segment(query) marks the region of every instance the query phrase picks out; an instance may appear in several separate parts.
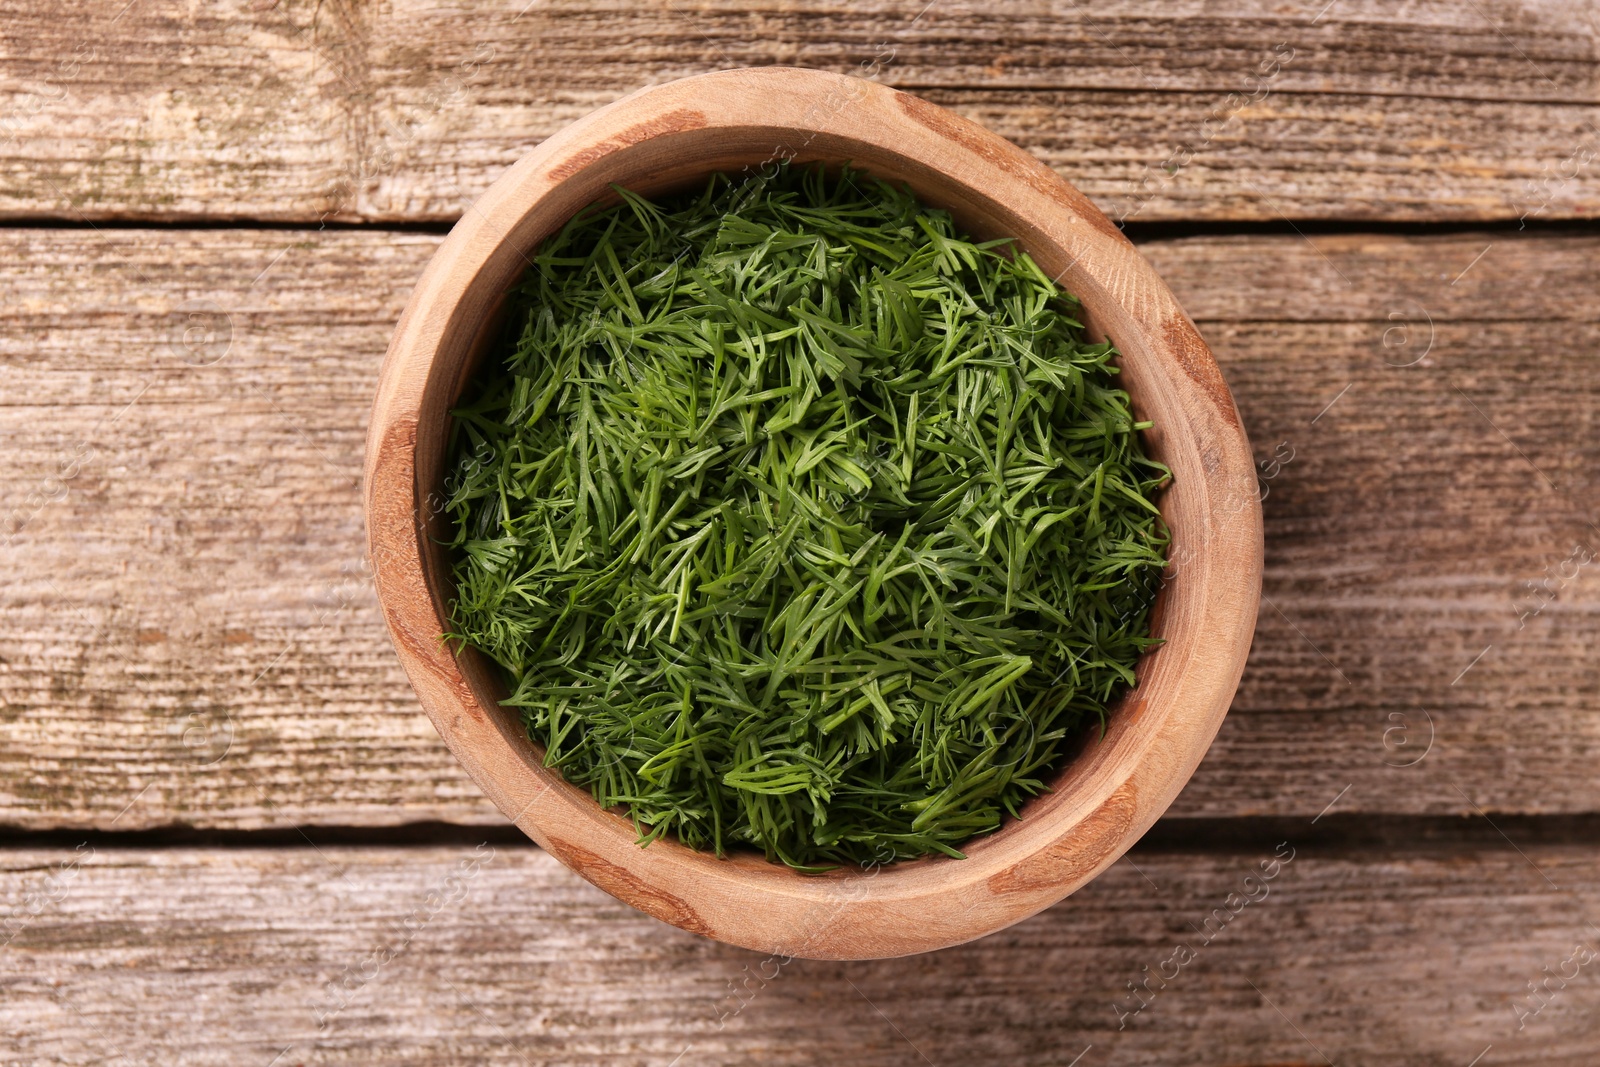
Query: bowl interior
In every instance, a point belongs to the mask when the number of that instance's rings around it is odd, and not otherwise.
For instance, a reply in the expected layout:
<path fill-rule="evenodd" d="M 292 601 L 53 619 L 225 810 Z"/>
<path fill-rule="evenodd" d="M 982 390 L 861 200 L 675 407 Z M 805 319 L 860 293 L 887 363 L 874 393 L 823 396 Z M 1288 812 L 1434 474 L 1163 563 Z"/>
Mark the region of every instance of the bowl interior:
<path fill-rule="evenodd" d="M 724 130 L 707 137 L 692 131 L 614 152 L 565 178 L 558 192 L 502 237 L 502 251 L 473 280 L 454 329 L 456 343 L 443 347 L 433 366 L 417 436 L 418 498 L 434 505 L 425 508 L 424 570 L 440 619 L 446 618 L 454 594 L 449 556 L 439 541 L 448 536 L 435 494 L 441 494 L 450 412 L 499 336 L 505 295 L 539 244 L 578 211 L 594 203 L 616 202 L 612 183 L 650 197 L 698 187 L 712 172 L 752 172 L 782 157 L 800 165 L 818 162 L 833 167 L 849 164 L 870 176 L 905 184 L 928 206 L 949 210 L 963 231 L 977 239 L 1012 238 L 1082 301 L 1089 335 L 1119 344 L 1120 309 L 1108 305 L 1099 287 L 1072 288 L 1072 265 L 1032 220 L 1024 219 L 967 183 L 872 143 L 811 133 L 789 145 L 766 131 L 739 136 Z M 1024 823 L 1076 804 L 1075 788 L 1092 777 L 1097 767 L 1116 759 L 1144 705 L 1139 688 L 1125 692 L 1109 710 L 1104 736 L 1090 728 L 1066 747 L 1049 789 L 1023 808 Z M 466 647 L 455 654 L 462 674 L 508 744 L 525 751 L 528 760 L 542 760 L 542 750 L 529 739 L 515 710 L 499 705 L 508 694 L 497 667 L 478 651 Z M 1001 846 L 1023 824 L 1008 817 L 995 832 L 968 842 L 963 848 L 970 858 Z M 1173 537 L 1172 553 L 1180 549 L 1182 493 L 1167 490 L 1157 500 Z M 1122 380 L 1140 420 L 1156 417 L 1145 402 L 1138 374 L 1125 365 Z M 1142 438 L 1146 453 L 1173 466 L 1159 420 Z M 1170 585 L 1163 582 L 1151 621 L 1155 636 L 1164 638 Z M 793 878 L 808 878 L 767 862 L 753 851 L 720 862 L 755 864 Z M 1144 655 L 1136 669 L 1141 682 L 1161 664 L 1164 645 Z M 930 857 L 896 863 L 896 869 L 957 861 Z M 633 833 L 624 814 L 605 813 Z"/>

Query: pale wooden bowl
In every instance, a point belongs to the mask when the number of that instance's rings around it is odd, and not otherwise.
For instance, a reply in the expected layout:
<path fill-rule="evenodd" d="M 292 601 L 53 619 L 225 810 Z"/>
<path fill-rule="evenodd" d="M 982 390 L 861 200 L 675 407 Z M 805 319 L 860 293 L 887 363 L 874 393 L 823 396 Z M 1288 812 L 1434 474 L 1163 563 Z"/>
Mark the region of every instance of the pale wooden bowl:
<path fill-rule="evenodd" d="M 1229 706 L 1246 660 L 1258 604 L 1263 551 L 1256 476 L 1250 449 L 1232 398 L 1203 339 L 1152 268 L 1099 210 L 1051 170 L 1012 144 L 947 110 L 875 83 L 810 70 L 763 68 L 702 75 L 637 92 L 574 123 L 520 160 L 468 210 L 428 265 L 398 325 L 381 373 L 366 453 L 366 514 L 378 594 L 401 660 L 424 707 L 447 744 L 501 810 L 558 860 L 613 896 L 675 926 L 740 946 L 786 956 L 839 959 L 891 957 L 954 945 L 1014 924 L 1070 894 L 1120 858 L 1170 804 L 1203 757 Z M 451 594 L 449 563 L 435 541 L 448 420 L 506 293 L 538 244 L 582 208 L 607 197 L 611 182 L 648 194 L 694 184 L 711 172 L 762 164 L 776 157 L 853 163 L 879 176 L 909 184 L 927 204 L 949 209 L 975 237 L 1011 236 L 1085 305 L 1090 329 L 1114 341 L 1137 413 L 1155 422 L 1144 443 L 1175 475 L 1159 504 L 1173 537 L 1169 579 L 1159 595 L 1154 626 L 1164 643 L 1141 660 L 1138 686 L 1112 711 L 1104 736 L 1086 738 L 1046 792 L 995 833 L 968 843 L 964 860 L 934 858 L 807 877 L 750 854 L 721 859 L 665 839 L 640 849 L 631 823 L 545 767 L 516 715 L 498 705 L 506 689 L 487 658 L 442 642 Z"/>

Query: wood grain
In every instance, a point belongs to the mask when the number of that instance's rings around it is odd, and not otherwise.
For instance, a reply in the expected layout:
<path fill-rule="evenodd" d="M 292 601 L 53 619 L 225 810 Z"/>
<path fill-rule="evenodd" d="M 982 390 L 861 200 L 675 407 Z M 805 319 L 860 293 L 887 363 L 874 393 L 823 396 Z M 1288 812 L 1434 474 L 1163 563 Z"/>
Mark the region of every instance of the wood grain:
<path fill-rule="evenodd" d="M 18 230 L 0 232 L 0 416 L 10 460 L 0 472 L 0 568 L 0 821 L 22 826 L 385 824 L 413 819 L 500 822 L 418 712 L 361 575 L 359 456 L 379 360 L 411 284 L 439 240 L 431 235 L 357 232 Z M 1143 246 L 1213 345 L 1262 461 L 1289 440 L 1295 457 L 1266 483 L 1267 597 L 1242 687 L 1216 743 L 1172 814 L 1317 813 L 1348 785 L 1337 810 L 1445 813 L 1597 811 L 1600 585 L 1589 565 L 1519 630 L 1516 599 L 1582 541 L 1592 548 L 1600 421 L 1600 308 L 1582 298 L 1600 285 L 1600 238 L 1467 233 L 1443 237 L 1203 237 Z M 173 344 L 180 303 L 207 299 L 231 320 L 231 347 L 212 367 L 183 362 L 215 353 Z M 1416 767 L 1389 728 L 1405 716 L 1413 746 L 1424 739 L 1431 714 L 1437 743 Z"/>
<path fill-rule="evenodd" d="M 188 851 L 28 850 L 0 855 L 6 946 L 0 953 L 0 1005 L 9 1061 L 210 1064 L 458 1063 L 809 1064 L 1034 1063 L 1083 1066 L 1370 1063 L 1463 1067 L 1492 1045 L 1482 1064 L 1588 1067 L 1600 1036 L 1598 963 L 1564 965 L 1579 944 L 1595 949 L 1600 862 L 1590 850 L 1506 847 L 1478 852 L 1324 853 L 1303 842 L 1266 840 L 1237 854 L 1134 853 L 1072 899 L 983 942 L 907 960 L 851 964 L 779 961 L 686 934 L 623 907 L 534 849 L 454 847 Z M 1529 1017 L 1528 983 L 1546 981 L 1546 969 L 1570 977 Z M 1181 943 L 1196 954 L 1162 989 L 1159 973 Z M 1264 884 L 1258 874 L 1275 853 L 1294 857 Z M 1153 973 L 1143 1012 L 1127 987 Z"/>
<path fill-rule="evenodd" d="M 1596 930 L 1594 849 L 1539 847 L 1477 853 L 1394 846 L 1322 857 L 1309 850 L 1147 1011 L 1118 1033 L 1113 1005 L 1268 854 L 1133 854 L 1065 904 L 986 941 L 910 962 L 773 965 L 667 927 L 615 903 L 537 851 L 505 848 L 408 943 L 402 937 L 472 848 L 332 848 L 313 825 L 298 851 L 98 851 L 63 878 L 64 849 L 0 853 L 0 1000 L 5 1062 L 362 1063 L 980 1062 L 1256 1064 L 1589 1065 L 1599 1040 L 1592 967 L 1518 1031 L 1515 1001 Z M 56 4 L 0 0 L 0 217 L 45 222 L 450 221 L 518 156 L 569 121 L 637 87 L 716 67 L 781 62 L 877 73 L 1023 143 L 1117 216 L 1147 220 L 1592 218 L 1599 200 L 1595 12 L 1560 0 L 1206 4 L 806 0 L 372 4 L 325 0 Z M 436 739 L 395 663 L 360 565 L 359 452 L 379 355 L 435 237 L 411 233 L 122 230 L 0 231 L 0 440 L 0 823 L 29 828 L 502 822 Z M 1465 233 L 1444 237 L 1199 238 L 1144 246 L 1218 353 L 1263 461 L 1287 440 L 1295 455 L 1267 484 L 1267 606 L 1235 709 L 1174 815 L 1316 812 L 1596 812 L 1597 571 L 1587 566 L 1519 630 L 1530 589 L 1594 536 L 1597 240 Z M 1296 49 L 1261 100 L 1229 103 L 1281 41 Z M 351 1004 L 318 1030 L 331 983 L 351 991 Z M 367 983 L 361 971 L 397 945 L 400 953 Z"/>
<path fill-rule="evenodd" d="M 517 157 L 570 121 L 639 87 L 717 68 L 781 63 L 868 74 L 974 118 L 1037 154 L 1119 219 L 1490 219 L 1591 217 L 1600 203 L 1595 14 L 1559 0 L 1441 0 L 1397 6 L 1372 0 L 1286 5 L 1254 0 L 1223 12 L 1199 5 L 891 0 L 734 3 L 729 0 L 578 0 L 365 4 L 308 0 L 192 6 L 172 0 L 106 0 L 62 10 L 14 0 L 0 5 L 9 43 L 0 60 L 0 218 L 451 221 Z"/>

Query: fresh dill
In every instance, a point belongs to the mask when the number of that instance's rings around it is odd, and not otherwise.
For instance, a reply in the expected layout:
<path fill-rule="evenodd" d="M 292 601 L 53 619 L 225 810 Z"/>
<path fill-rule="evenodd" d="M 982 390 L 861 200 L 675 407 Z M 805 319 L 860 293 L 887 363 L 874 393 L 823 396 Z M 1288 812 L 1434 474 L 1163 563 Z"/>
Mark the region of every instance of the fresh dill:
<path fill-rule="evenodd" d="M 550 766 L 633 819 L 643 844 L 666 835 L 718 854 L 745 846 L 801 870 L 957 851 L 1042 790 L 1066 747 L 1136 677 L 1167 538 L 1152 498 L 1170 472 L 1143 454 L 1126 393 L 1115 387 L 1114 348 L 1085 340 L 1076 302 L 1009 242 L 974 243 L 959 235 L 950 216 L 857 171 L 777 166 L 753 176 L 715 175 L 700 192 L 653 202 L 618 188 L 622 203 L 585 212 L 544 243 L 509 298 L 505 333 L 455 410 L 447 484 L 456 588 L 451 637 L 480 649 L 505 669 L 510 698 Z"/>

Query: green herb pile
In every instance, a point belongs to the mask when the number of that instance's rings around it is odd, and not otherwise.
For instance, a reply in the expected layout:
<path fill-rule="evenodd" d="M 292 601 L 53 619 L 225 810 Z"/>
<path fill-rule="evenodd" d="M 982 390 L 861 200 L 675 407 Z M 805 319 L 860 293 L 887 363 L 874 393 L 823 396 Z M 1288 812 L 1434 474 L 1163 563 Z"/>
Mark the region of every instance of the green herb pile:
<path fill-rule="evenodd" d="M 509 299 L 507 334 L 457 409 L 447 488 L 455 554 L 454 634 L 499 662 L 532 738 L 567 779 L 590 788 L 602 806 L 623 806 L 647 843 L 663 835 L 719 852 L 746 845 L 800 869 L 943 853 L 998 824 L 1041 789 L 1064 747 L 1135 676 L 1167 540 L 1151 498 L 1169 472 L 1143 455 L 1109 345 L 1086 343 L 1070 298 L 1025 255 L 959 237 L 949 216 L 864 175 L 779 166 L 757 176 L 715 176 L 700 194 L 654 203 L 618 189 L 623 203 L 583 214 L 544 244 Z"/>

